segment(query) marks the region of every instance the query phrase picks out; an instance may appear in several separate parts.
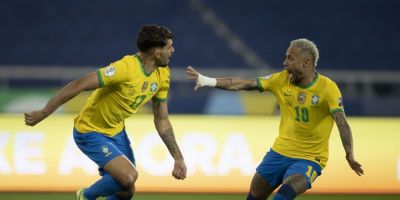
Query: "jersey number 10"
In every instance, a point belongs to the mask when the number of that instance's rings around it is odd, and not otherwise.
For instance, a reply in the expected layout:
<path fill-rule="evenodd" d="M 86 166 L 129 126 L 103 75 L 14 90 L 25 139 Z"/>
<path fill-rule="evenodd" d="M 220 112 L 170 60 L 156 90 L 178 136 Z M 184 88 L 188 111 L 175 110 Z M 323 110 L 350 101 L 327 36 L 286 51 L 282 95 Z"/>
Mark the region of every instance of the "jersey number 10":
<path fill-rule="evenodd" d="M 139 95 L 141 96 L 136 96 L 134 100 L 130 106 L 132 109 L 136 110 L 143 101 L 147 96 L 148 95 Z"/>
<path fill-rule="evenodd" d="M 294 109 L 295 107 L 296 115 L 296 121 L 310 122 L 309 121 L 309 112 L 307 107 L 303 107 L 295 106 Z"/>

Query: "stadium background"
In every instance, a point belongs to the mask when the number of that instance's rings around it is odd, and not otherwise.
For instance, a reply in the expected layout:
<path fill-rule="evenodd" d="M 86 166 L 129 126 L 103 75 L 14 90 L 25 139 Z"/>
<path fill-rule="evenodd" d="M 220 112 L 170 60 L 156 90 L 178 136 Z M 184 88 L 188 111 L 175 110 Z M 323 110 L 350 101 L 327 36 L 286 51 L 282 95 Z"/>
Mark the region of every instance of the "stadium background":
<path fill-rule="evenodd" d="M 167 26 L 175 33 L 174 46 L 176 51 L 170 63 L 172 84 L 169 96 L 169 109 L 178 140 L 186 153 L 190 176 L 185 182 L 176 182 L 167 174 L 170 161 L 156 134 L 152 124 L 150 107 L 146 106 L 138 116 L 132 116 L 127 123 L 138 159 L 140 177 L 137 188 L 141 198 L 158 199 L 152 194 L 172 199 L 187 198 L 183 196 L 175 196 L 169 193 L 196 193 L 199 199 L 244 199 L 254 168 L 271 145 L 277 133 L 279 111 L 273 96 L 264 93 L 250 92 L 227 92 L 209 89 L 193 92 L 193 83 L 185 79 L 184 68 L 190 64 L 206 75 L 254 77 L 269 74 L 280 70 L 286 48 L 292 39 L 304 37 L 313 40 L 319 47 L 321 58 L 317 69 L 337 82 L 343 93 L 346 112 L 353 130 L 356 156 L 364 166 L 367 175 L 358 178 L 347 165 L 336 127 L 332 133 L 330 148 L 331 157 L 322 177 L 318 178 L 314 188 L 302 198 L 333 199 L 399 199 L 400 187 L 400 105 L 400 67 L 397 62 L 400 30 L 398 9 L 400 2 L 393 0 L 318 1 L 314 0 L 297 1 L 293 0 L 268 1 L 256 0 L 241 1 L 183 0 L 109 1 L 69 0 L 54 1 L 0 0 L 0 158 L 0 199 L 18 199 L 73 198 L 71 192 L 78 188 L 89 184 L 97 178 L 95 167 L 81 157 L 73 145 L 69 146 L 72 118 L 81 107 L 89 94 L 84 93 L 62 107 L 51 117 L 37 127 L 24 127 L 22 113 L 37 108 L 41 108 L 58 89 L 71 80 L 137 51 L 135 45 L 137 31 L 145 24 L 155 23 Z M 237 194 L 230 196 L 207 195 L 211 193 Z M 150 143 L 150 148 L 140 148 Z M 76 166 L 70 163 L 84 163 Z"/>

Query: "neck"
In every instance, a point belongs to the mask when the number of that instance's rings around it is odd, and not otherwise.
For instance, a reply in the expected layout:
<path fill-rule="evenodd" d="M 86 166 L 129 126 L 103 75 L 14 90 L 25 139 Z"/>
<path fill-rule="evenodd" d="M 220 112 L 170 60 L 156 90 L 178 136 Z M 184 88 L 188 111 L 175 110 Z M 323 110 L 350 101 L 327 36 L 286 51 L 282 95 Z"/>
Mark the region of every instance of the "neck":
<path fill-rule="evenodd" d="M 314 81 L 315 77 L 316 79 L 317 74 L 316 70 L 312 70 L 314 71 L 308 73 L 300 82 L 301 85 L 307 85 Z"/>
<path fill-rule="evenodd" d="M 137 55 L 140 57 L 142 64 L 143 62 L 144 70 L 147 74 L 151 74 L 157 67 L 155 64 L 155 60 L 152 57 L 152 56 L 142 52 L 138 52 Z"/>

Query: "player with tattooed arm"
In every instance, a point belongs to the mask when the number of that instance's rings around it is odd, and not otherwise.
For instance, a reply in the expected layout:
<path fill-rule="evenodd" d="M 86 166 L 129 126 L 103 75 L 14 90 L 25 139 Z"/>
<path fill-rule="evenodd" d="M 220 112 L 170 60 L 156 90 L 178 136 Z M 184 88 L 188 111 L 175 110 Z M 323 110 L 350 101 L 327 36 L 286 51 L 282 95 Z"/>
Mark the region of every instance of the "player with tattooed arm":
<path fill-rule="evenodd" d="M 95 90 L 87 101 L 84 107 L 74 121 L 73 137 L 80 150 L 98 165 L 101 179 L 89 187 L 77 191 L 77 199 L 96 200 L 99 196 L 108 199 L 131 199 L 135 192 L 135 184 L 138 174 L 136 169 L 135 158 L 125 128 L 125 119 L 135 113 L 147 102 L 152 100 L 152 104 L 155 126 L 161 138 L 175 161 L 172 176 L 180 180 L 186 178 L 186 166 L 180 150 L 176 142 L 173 130 L 168 116 L 167 97 L 170 81 L 170 73 L 168 62 L 174 51 L 173 44 L 173 34 L 168 28 L 156 25 L 146 25 L 140 30 L 137 41 L 138 53 L 132 55 L 128 55 L 106 67 L 97 70 L 69 83 L 49 101 L 43 109 L 36 111 L 25 113 L 25 125 L 33 126 L 47 117 L 59 107 L 83 91 L 90 90 Z"/>
<path fill-rule="evenodd" d="M 354 158 L 352 133 L 345 116 L 341 93 L 335 82 L 317 72 L 316 68 L 319 55 L 318 49 L 312 41 L 305 39 L 292 40 L 286 52 L 286 56 L 283 64 L 284 70 L 274 74 L 253 79 L 245 79 L 237 77 L 221 78 L 210 78 L 199 73 L 192 67 L 187 68 L 188 79 L 196 80 L 195 90 L 205 86 L 234 91 L 245 90 L 251 90 L 268 91 L 275 95 L 279 103 L 281 119 L 279 129 L 279 134 L 270 150 L 256 169 L 256 173 L 253 177 L 247 199 L 252 200 L 266 200 L 274 190 L 280 186 L 273 200 L 290 200 L 311 188 L 313 181 L 320 175 L 328 160 L 329 140 L 334 121 L 336 122 L 345 152 L 345 157 L 348 163 L 358 176 L 364 174 L 361 166 Z"/>

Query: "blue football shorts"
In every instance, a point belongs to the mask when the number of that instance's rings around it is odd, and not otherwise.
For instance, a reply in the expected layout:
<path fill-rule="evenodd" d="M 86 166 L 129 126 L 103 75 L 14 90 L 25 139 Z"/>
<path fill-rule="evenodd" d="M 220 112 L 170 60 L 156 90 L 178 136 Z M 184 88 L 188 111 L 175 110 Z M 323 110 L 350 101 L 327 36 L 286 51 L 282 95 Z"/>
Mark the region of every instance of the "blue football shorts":
<path fill-rule="evenodd" d="M 303 159 L 299 159 L 291 158 L 284 156 L 270 149 L 267 153 L 262 161 L 255 171 L 259 174 L 269 183 L 272 188 L 276 188 L 289 176 L 295 174 L 300 174 L 304 176 L 307 180 L 307 189 L 310 189 L 312 183 L 317 177 L 321 175 L 321 166 L 315 162 Z"/>
<path fill-rule="evenodd" d="M 101 175 L 104 173 L 103 169 L 104 165 L 110 161 L 117 156 L 124 155 L 135 165 L 135 160 L 133 151 L 130 145 L 131 143 L 124 129 L 113 137 L 110 137 L 98 132 L 92 132 L 81 134 L 74 127 L 73 135 L 75 142 L 81 151 L 99 166 L 99 170 Z"/>

